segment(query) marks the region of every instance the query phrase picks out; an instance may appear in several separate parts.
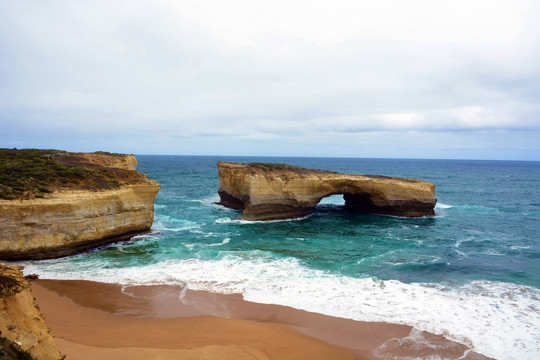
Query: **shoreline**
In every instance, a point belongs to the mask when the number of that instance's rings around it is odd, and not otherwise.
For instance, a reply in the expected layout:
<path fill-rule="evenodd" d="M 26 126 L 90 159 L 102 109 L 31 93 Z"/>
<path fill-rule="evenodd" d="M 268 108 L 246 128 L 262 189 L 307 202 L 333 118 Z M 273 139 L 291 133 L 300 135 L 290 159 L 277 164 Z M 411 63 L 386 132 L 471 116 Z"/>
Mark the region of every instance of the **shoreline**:
<path fill-rule="evenodd" d="M 32 291 L 61 352 L 71 360 L 84 359 L 161 359 L 190 358 L 219 359 L 229 358 L 242 359 L 371 359 L 439 356 L 446 359 L 490 359 L 472 351 L 465 345 L 450 341 L 441 336 L 420 331 L 405 325 L 364 322 L 328 316 L 278 305 L 247 302 L 238 294 L 227 295 L 187 290 L 178 286 L 162 285 L 125 287 L 121 285 L 78 280 L 35 280 L 32 286 Z"/>

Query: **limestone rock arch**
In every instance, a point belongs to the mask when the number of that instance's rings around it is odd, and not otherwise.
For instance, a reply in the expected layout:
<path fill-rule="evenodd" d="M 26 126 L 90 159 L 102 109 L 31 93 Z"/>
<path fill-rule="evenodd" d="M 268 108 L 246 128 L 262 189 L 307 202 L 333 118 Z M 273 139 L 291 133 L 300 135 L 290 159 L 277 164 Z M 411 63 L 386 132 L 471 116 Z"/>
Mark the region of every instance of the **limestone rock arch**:
<path fill-rule="evenodd" d="M 434 216 L 435 196 L 435 186 L 429 182 L 413 179 L 397 178 L 375 175 L 343 174 L 302 168 L 283 164 L 266 164 L 258 163 L 246 164 L 218 162 L 220 205 L 243 211 L 241 218 L 247 220 L 272 220 L 298 218 L 311 214 L 321 199 L 332 195 L 343 194 L 345 201 L 347 209 L 380 214 L 409 217 Z"/>

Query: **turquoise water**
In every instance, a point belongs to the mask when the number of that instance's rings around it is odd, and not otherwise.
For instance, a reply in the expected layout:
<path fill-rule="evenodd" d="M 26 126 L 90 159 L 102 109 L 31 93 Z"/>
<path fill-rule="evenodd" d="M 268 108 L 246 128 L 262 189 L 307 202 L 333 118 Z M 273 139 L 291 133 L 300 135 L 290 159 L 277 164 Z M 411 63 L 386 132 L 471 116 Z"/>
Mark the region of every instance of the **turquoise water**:
<path fill-rule="evenodd" d="M 472 344 L 476 351 L 500 359 L 534 359 L 540 350 L 540 162 L 374 159 L 197 157 L 181 156 L 138 156 L 140 170 L 163 186 L 155 201 L 154 233 L 138 237 L 131 242 L 111 245 L 85 254 L 63 259 L 26 263 L 27 271 L 40 274 L 42 278 L 83 279 L 130 284 L 180 284 L 189 288 L 225 293 L 242 293 L 247 300 L 285 305 L 335 316 L 368 321 L 382 321 L 413 325 L 417 328 L 443 334 L 452 339 Z M 339 194 L 322 200 L 314 214 L 299 220 L 271 222 L 248 222 L 236 220 L 241 213 L 216 205 L 219 182 L 216 166 L 218 160 L 241 162 L 273 162 L 334 171 L 416 178 L 435 183 L 437 200 L 436 217 L 411 219 L 345 212 L 342 198 Z"/>

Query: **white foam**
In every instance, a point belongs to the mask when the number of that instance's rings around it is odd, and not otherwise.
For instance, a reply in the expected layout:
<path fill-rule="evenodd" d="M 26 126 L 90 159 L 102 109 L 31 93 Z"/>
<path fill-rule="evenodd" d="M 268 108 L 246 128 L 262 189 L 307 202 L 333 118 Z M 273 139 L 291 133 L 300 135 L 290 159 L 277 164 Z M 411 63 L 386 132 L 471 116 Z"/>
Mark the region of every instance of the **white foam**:
<path fill-rule="evenodd" d="M 220 199 L 219 195 L 216 194 L 202 199 L 196 199 L 188 200 L 189 202 L 193 202 L 198 203 L 204 206 L 213 207 L 211 208 L 228 209 L 217 203 L 221 200 Z"/>
<path fill-rule="evenodd" d="M 491 256 L 504 256 L 505 254 L 499 252 L 493 249 L 488 249 L 479 253 Z"/>
<path fill-rule="evenodd" d="M 299 221 L 303 220 L 312 216 L 314 214 L 310 214 L 303 217 L 291 219 L 269 220 L 260 221 L 258 220 L 247 220 L 227 218 L 219 218 L 215 220 L 215 223 L 222 224 L 238 224 L 243 225 L 260 224 L 275 223 L 286 222 Z"/>
<path fill-rule="evenodd" d="M 164 215 L 159 215 L 161 216 L 156 216 L 153 226 L 154 229 L 163 232 L 178 232 L 182 231 L 187 230 L 197 229 L 201 227 L 201 224 L 190 220 L 184 219 L 179 219 Z"/>
<path fill-rule="evenodd" d="M 191 251 L 195 249 L 196 247 L 200 248 L 207 247 L 212 247 L 221 246 L 229 243 L 231 239 L 229 238 L 225 238 L 222 242 L 216 243 L 207 244 L 201 243 L 182 243 L 183 247 L 184 246 Z M 211 236 L 215 236 L 213 235 L 208 235 Z M 209 236 L 204 236 L 207 237 Z"/>
<path fill-rule="evenodd" d="M 462 346 L 456 343 L 452 344 L 441 344 L 436 341 L 435 342 L 431 340 L 428 334 L 415 328 L 412 328 L 408 336 L 401 338 L 393 338 L 388 340 L 374 350 L 374 354 L 380 359 L 389 360 L 442 360 L 440 356 L 436 354 L 443 350 L 447 351 L 452 350 L 457 353 Z M 416 352 L 421 353 L 422 357 L 401 354 L 397 355 L 392 353 L 398 348 L 403 347 L 416 350 Z M 460 357 L 455 360 L 464 359 L 471 350 L 472 349 L 466 349 L 461 357 Z"/>
<path fill-rule="evenodd" d="M 511 246 L 511 249 L 514 250 L 528 249 L 531 247 L 529 246 L 522 246 L 515 245 Z"/>
<path fill-rule="evenodd" d="M 438 202 L 437 202 L 435 206 L 436 209 L 446 209 L 455 207 L 453 205 L 449 205 Z"/>
<path fill-rule="evenodd" d="M 485 355 L 499 359 L 536 359 L 540 342 L 540 290 L 513 284 L 485 281 L 477 281 L 463 286 L 450 288 L 439 285 L 415 283 L 407 284 L 395 280 L 381 281 L 370 278 L 352 278 L 307 268 L 295 259 L 273 260 L 259 250 L 244 253 L 242 258 L 235 256 L 228 256 L 220 260 L 172 260 L 140 268 L 108 269 L 104 264 L 84 265 L 58 260 L 26 264 L 25 273 L 37 273 L 41 278 L 82 279 L 128 285 L 145 284 L 180 284 L 194 290 L 203 290 L 221 293 L 241 293 L 246 300 L 262 303 L 279 304 L 324 314 L 364 321 L 379 321 L 411 325 L 418 329 L 443 335 L 450 339 L 473 346 L 474 350 Z"/>
<path fill-rule="evenodd" d="M 206 246 L 212 246 L 210 247 L 217 246 L 221 246 L 226 244 L 230 242 L 230 238 L 226 238 L 220 243 L 209 244 Z"/>

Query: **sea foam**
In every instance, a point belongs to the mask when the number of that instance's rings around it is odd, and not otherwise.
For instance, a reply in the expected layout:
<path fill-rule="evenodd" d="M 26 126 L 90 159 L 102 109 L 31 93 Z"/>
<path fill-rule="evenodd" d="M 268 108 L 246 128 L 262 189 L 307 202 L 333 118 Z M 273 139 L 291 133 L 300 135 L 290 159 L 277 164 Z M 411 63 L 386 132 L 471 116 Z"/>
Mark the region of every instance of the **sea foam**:
<path fill-rule="evenodd" d="M 536 359 L 539 350 L 540 336 L 540 290 L 529 287 L 507 283 L 487 281 L 475 281 L 461 286 L 445 286 L 437 284 L 419 283 L 408 284 L 393 280 L 382 281 L 371 278 L 354 278 L 308 268 L 296 259 L 290 258 L 276 260 L 255 252 L 241 257 L 231 255 L 219 260 L 171 260 L 143 267 L 134 267 L 111 269 L 97 264 L 78 267 L 74 264 L 55 260 L 41 262 L 38 267 L 30 263 L 25 264 L 25 273 L 37 273 L 41 278 L 60 279 L 81 279 L 129 285 L 143 285 L 162 284 L 181 285 L 193 290 L 201 290 L 227 294 L 240 292 L 246 300 L 261 303 L 284 305 L 317 313 L 363 321 L 385 322 L 410 325 L 420 330 L 428 331 L 471 346 L 479 353 L 499 359 Z"/>

